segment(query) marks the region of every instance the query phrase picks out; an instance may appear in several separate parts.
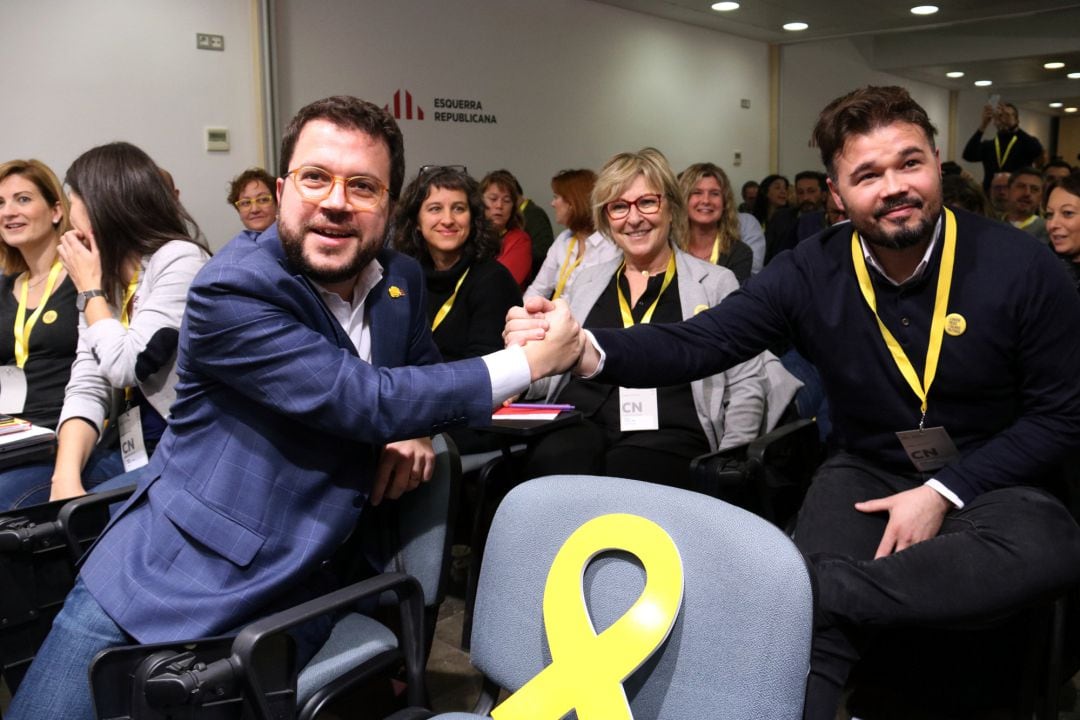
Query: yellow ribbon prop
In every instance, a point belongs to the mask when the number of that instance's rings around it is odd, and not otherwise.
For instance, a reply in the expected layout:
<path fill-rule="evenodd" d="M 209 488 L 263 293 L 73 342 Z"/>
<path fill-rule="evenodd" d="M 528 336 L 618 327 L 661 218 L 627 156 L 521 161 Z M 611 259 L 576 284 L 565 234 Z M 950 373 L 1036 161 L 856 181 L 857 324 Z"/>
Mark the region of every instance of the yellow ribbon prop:
<path fill-rule="evenodd" d="M 136 269 L 135 273 L 126 288 L 121 308 L 121 314 L 120 321 L 125 328 L 130 327 L 131 309 L 130 304 L 137 289 L 139 281 L 139 269 Z"/>
<path fill-rule="evenodd" d="M 431 324 L 431 330 L 434 332 L 439 325 L 440 325 L 451 310 L 456 299 L 459 290 L 471 268 L 467 268 L 458 280 L 450 297 L 444 303 L 437 312 Z"/>
<path fill-rule="evenodd" d="M 674 252 L 669 255 L 669 260 L 662 285 L 657 297 L 642 317 L 641 324 L 648 324 L 662 296 L 676 275 L 676 266 Z M 617 279 L 616 284 L 619 305 L 624 328 L 629 328 L 635 324 L 628 302 L 624 296 Z M 625 263 L 625 259 L 616 271 L 616 279 L 622 273 Z"/>
<path fill-rule="evenodd" d="M 22 284 L 14 327 L 15 343 L 15 357 L 17 367 L 23 368 L 29 356 L 29 340 L 31 332 L 51 296 L 56 281 L 62 269 L 62 264 L 58 259 L 51 267 L 42 296 L 34 313 L 26 320 L 28 301 L 29 271 Z M 50 322 L 47 318 L 46 325 Z"/>
<path fill-rule="evenodd" d="M 954 214 L 945 207 L 945 225 L 944 242 L 937 286 L 923 379 L 921 383 L 909 359 L 901 346 L 881 320 L 877 312 L 875 294 L 857 232 L 853 232 L 851 246 L 852 258 L 862 294 L 876 319 L 882 336 L 900 372 L 921 402 L 922 418 L 919 425 L 922 430 L 928 405 L 927 398 L 932 383 L 935 377 L 944 334 L 947 308 L 952 279 L 956 240 L 956 223 Z"/>
<path fill-rule="evenodd" d="M 491 712 L 493 720 L 558 720 L 574 709 L 579 720 L 634 720 L 622 684 L 666 640 L 676 620 L 683 598 L 683 562 L 674 541 L 658 524 L 637 515 L 610 514 L 591 519 L 574 532 L 559 551 L 548 574 L 543 603 L 544 620 L 553 662 Z M 627 612 L 597 636 L 586 607 L 582 587 L 586 567 L 597 554 L 610 550 L 621 550 L 637 556 L 646 571 L 644 591 Z"/>

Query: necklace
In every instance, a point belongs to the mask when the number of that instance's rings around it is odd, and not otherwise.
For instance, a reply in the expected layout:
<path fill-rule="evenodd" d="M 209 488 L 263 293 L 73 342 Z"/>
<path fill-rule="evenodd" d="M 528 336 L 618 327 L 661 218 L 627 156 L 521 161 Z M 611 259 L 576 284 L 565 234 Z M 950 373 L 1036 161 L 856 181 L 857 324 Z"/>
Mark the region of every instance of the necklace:
<path fill-rule="evenodd" d="M 31 289 L 36 287 L 40 285 L 48 279 L 48 274 L 44 275 L 34 282 L 29 282 L 30 278 L 29 273 L 26 271 L 24 281 L 27 283 L 27 287 Z"/>

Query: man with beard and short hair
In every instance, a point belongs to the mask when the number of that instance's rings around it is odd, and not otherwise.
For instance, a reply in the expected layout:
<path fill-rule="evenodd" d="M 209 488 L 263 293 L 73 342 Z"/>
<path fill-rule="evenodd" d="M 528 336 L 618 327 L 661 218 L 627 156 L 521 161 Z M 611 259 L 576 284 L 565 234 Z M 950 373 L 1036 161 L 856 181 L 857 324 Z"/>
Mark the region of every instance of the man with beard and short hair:
<path fill-rule="evenodd" d="M 813 171 L 803 171 L 795 175 L 795 192 L 797 208 L 800 215 L 823 210 L 825 202 L 825 198 L 828 191 L 825 176 L 821 173 Z"/>
<path fill-rule="evenodd" d="M 352 531 L 366 504 L 397 497 L 431 477 L 433 460 L 429 436 L 454 426 L 489 424 L 492 408 L 556 366 L 546 364 L 557 354 L 577 358 L 580 335 L 565 309 L 549 317 L 567 348 L 516 349 L 443 365 L 430 334 L 423 273 L 416 261 L 384 248 L 387 221 L 403 185 L 404 151 L 400 130 L 387 111 L 355 98 L 338 95 L 303 107 L 285 131 L 276 186 L 280 220 L 256 238 L 239 235 L 208 263 L 192 283 L 179 341 L 177 397 L 167 429 L 131 500 L 120 511 L 89 554 L 74 587 L 5 716 L 12 718 L 93 718 L 86 670 L 96 652 L 115 645 L 176 641 L 227 632 L 266 613 L 294 604 L 335 583 L 319 570 Z M 329 630 L 327 620 L 300 631 L 299 663 L 312 655 Z"/>
<path fill-rule="evenodd" d="M 1035 164 L 1043 153 L 1043 148 L 1039 140 L 1019 128 L 1019 115 L 1016 106 L 1010 103 L 999 102 L 995 105 L 986 104 L 983 110 L 979 126 L 964 148 L 962 156 L 966 162 L 981 162 L 984 168 L 983 189 L 989 193 L 991 181 L 994 174 L 1000 172 L 1013 172 L 1018 169 Z M 998 130 L 991 140 L 983 140 L 983 134 L 992 120 Z"/>
<path fill-rule="evenodd" d="M 1023 168 L 1010 175 L 1008 190 L 1008 199 L 1004 219 L 1018 229 L 1022 230 L 1043 243 L 1049 245 L 1049 239 L 1045 221 L 1039 214 L 1044 185 L 1042 175 L 1035 168 Z"/>
<path fill-rule="evenodd" d="M 798 515 L 793 539 L 807 558 L 816 587 L 815 629 L 804 716 L 832 720 L 851 667 L 881 628 L 954 624 L 996 618 L 1080 582 L 1080 528 L 1062 504 L 1042 488 L 1053 486 L 1058 467 L 1080 441 L 1080 386 L 1067 359 L 1080 353 L 1080 299 L 1050 253 L 1009 226 L 964 212 L 944 210 L 934 129 L 925 112 L 901 87 L 866 87 L 834 100 L 822 111 L 814 135 L 829 173 L 830 192 L 852 222 L 835 225 L 775 259 L 750 283 L 718 305 L 682 323 L 594 331 L 574 372 L 624 387 L 654 387 L 687 382 L 716 373 L 786 338 L 820 371 L 830 403 L 833 428 L 830 456 L 817 472 Z M 524 308 L 510 311 L 506 333 L 509 343 L 543 338 L 543 323 L 529 314 L 553 309 L 532 298 Z M 962 676 L 966 667 L 949 667 L 951 677 Z"/>

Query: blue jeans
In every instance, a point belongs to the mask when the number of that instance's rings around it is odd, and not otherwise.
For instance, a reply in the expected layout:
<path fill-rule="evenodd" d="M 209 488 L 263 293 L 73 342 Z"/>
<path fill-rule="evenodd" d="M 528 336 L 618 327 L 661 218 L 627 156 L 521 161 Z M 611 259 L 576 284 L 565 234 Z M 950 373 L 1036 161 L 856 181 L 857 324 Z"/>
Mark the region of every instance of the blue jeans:
<path fill-rule="evenodd" d="M 51 490 L 54 464 L 38 462 L 11 468 L 0 473 L 0 511 L 21 508 L 48 502 Z M 91 454 L 81 476 L 85 491 L 114 489 L 135 483 L 140 471 L 124 472 L 122 457 L 119 449 L 103 448 L 99 446 Z"/>
<path fill-rule="evenodd" d="M 88 673 L 91 661 L 97 653 L 111 647 L 133 644 L 135 640 L 123 631 L 103 610 L 79 578 L 53 623 L 52 628 L 19 687 L 5 716 L 6 720 L 36 720 L 46 718 L 63 718 L 67 720 L 93 720 L 95 716 Z"/>

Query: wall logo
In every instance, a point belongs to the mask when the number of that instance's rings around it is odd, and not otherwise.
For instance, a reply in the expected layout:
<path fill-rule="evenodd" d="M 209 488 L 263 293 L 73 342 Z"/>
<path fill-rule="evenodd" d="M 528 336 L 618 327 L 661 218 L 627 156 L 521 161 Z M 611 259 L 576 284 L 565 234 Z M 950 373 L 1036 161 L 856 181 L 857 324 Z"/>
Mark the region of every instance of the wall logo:
<path fill-rule="evenodd" d="M 425 116 L 424 110 L 418 105 L 414 106 L 412 96 L 410 92 L 404 91 L 405 100 L 404 107 L 404 115 L 402 112 L 402 105 L 401 100 L 402 90 L 398 89 L 394 94 L 393 99 L 393 108 L 392 113 L 395 119 L 399 120 L 404 119 L 410 120 L 414 119 L 419 120 L 423 120 Z M 383 109 L 389 112 L 391 111 L 389 103 Z"/>
<path fill-rule="evenodd" d="M 434 120 L 440 122 L 496 124 L 497 120 L 496 115 L 485 112 L 481 101 L 470 99 L 462 99 L 435 97 L 433 103 L 435 109 Z"/>

